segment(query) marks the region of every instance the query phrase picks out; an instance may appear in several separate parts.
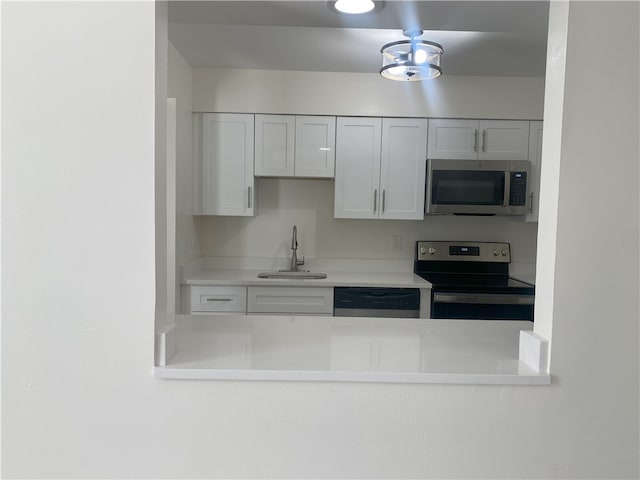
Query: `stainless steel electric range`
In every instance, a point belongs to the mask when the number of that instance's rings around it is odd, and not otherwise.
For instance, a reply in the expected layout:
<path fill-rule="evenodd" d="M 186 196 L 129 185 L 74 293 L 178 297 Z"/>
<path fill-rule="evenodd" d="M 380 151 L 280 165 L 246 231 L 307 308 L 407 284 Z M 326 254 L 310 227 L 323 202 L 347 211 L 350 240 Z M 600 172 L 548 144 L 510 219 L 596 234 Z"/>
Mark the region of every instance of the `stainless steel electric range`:
<path fill-rule="evenodd" d="M 442 319 L 528 320 L 533 321 L 535 290 L 534 285 L 509 277 L 509 264 L 511 260 L 510 245 L 506 243 L 480 242 L 417 241 L 414 266 L 414 272 L 432 284 L 431 305 L 431 317 Z"/>

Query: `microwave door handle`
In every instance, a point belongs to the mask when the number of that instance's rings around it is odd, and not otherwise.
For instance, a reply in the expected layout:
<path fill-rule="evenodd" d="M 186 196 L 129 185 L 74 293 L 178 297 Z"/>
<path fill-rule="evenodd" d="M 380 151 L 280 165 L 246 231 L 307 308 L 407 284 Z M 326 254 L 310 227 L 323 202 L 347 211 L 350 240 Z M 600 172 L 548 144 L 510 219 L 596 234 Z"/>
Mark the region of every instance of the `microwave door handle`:
<path fill-rule="evenodd" d="M 504 172 L 505 176 L 504 187 L 504 191 L 503 206 L 507 207 L 508 205 L 509 207 L 510 193 L 510 178 L 511 176 L 509 171 L 505 171 L 507 172 Z"/>

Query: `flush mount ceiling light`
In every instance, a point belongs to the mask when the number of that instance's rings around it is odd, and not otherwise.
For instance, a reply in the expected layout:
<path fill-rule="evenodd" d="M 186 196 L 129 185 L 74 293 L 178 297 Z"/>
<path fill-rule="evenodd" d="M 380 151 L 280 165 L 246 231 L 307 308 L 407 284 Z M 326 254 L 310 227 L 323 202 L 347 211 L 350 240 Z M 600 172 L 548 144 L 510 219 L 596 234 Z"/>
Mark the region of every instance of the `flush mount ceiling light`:
<path fill-rule="evenodd" d="M 355 14 L 361 14 L 370 12 L 374 10 L 378 11 L 381 9 L 384 2 L 380 1 L 374 3 L 372 0 L 335 0 L 326 2 L 330 8 L 338 13 Z"/>
<path fill-rule="evenodd" d="M 444 48 L 440 44 L 416 38 L 423 34 L 423 30 L 406 30 L 402 33 L 410 39 L 388 43 L 381 48 L 382 60 L 382 67 L 379 74 L 388 79 L 402 81 L 418 81 L 436 78 L 442 74 L 442 70 L 440 66 L 440 58 Z"/>

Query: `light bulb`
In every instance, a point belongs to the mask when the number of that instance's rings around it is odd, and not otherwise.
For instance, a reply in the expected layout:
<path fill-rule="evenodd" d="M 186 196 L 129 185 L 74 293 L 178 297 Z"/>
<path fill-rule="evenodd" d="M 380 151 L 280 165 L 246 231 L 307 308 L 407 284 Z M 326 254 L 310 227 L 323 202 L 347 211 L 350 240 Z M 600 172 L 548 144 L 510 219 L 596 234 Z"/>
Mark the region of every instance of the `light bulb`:
<path fill-rule="evenodd" d="M 419 49 L 415 51 L 414 62 L 416 64 L 421 64 L 426 62 L 428 57 L 428 56 L 427 52 L 423 49 Z"/>
<path fill-rule="evenodd" d="M 372 0 L 337 0 L 335 3 L 335 8 L 339 11 L 344 13 L 355 14 L 359 14 L 368 12 L 374 9 L 375 5 Z"/>

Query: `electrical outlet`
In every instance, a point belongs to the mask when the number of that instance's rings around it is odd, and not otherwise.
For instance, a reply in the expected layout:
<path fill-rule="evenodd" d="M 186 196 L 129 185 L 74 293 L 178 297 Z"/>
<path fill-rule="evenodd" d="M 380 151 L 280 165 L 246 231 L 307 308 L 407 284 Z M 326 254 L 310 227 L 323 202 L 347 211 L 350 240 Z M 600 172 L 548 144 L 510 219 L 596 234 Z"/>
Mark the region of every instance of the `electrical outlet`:
<path fill-rule="evenodd" d="M 402 248 L 402 235 L 398 234 L 393 234 L 392 237 L 392 249 L 395 250 L 401 250 Z"/>

